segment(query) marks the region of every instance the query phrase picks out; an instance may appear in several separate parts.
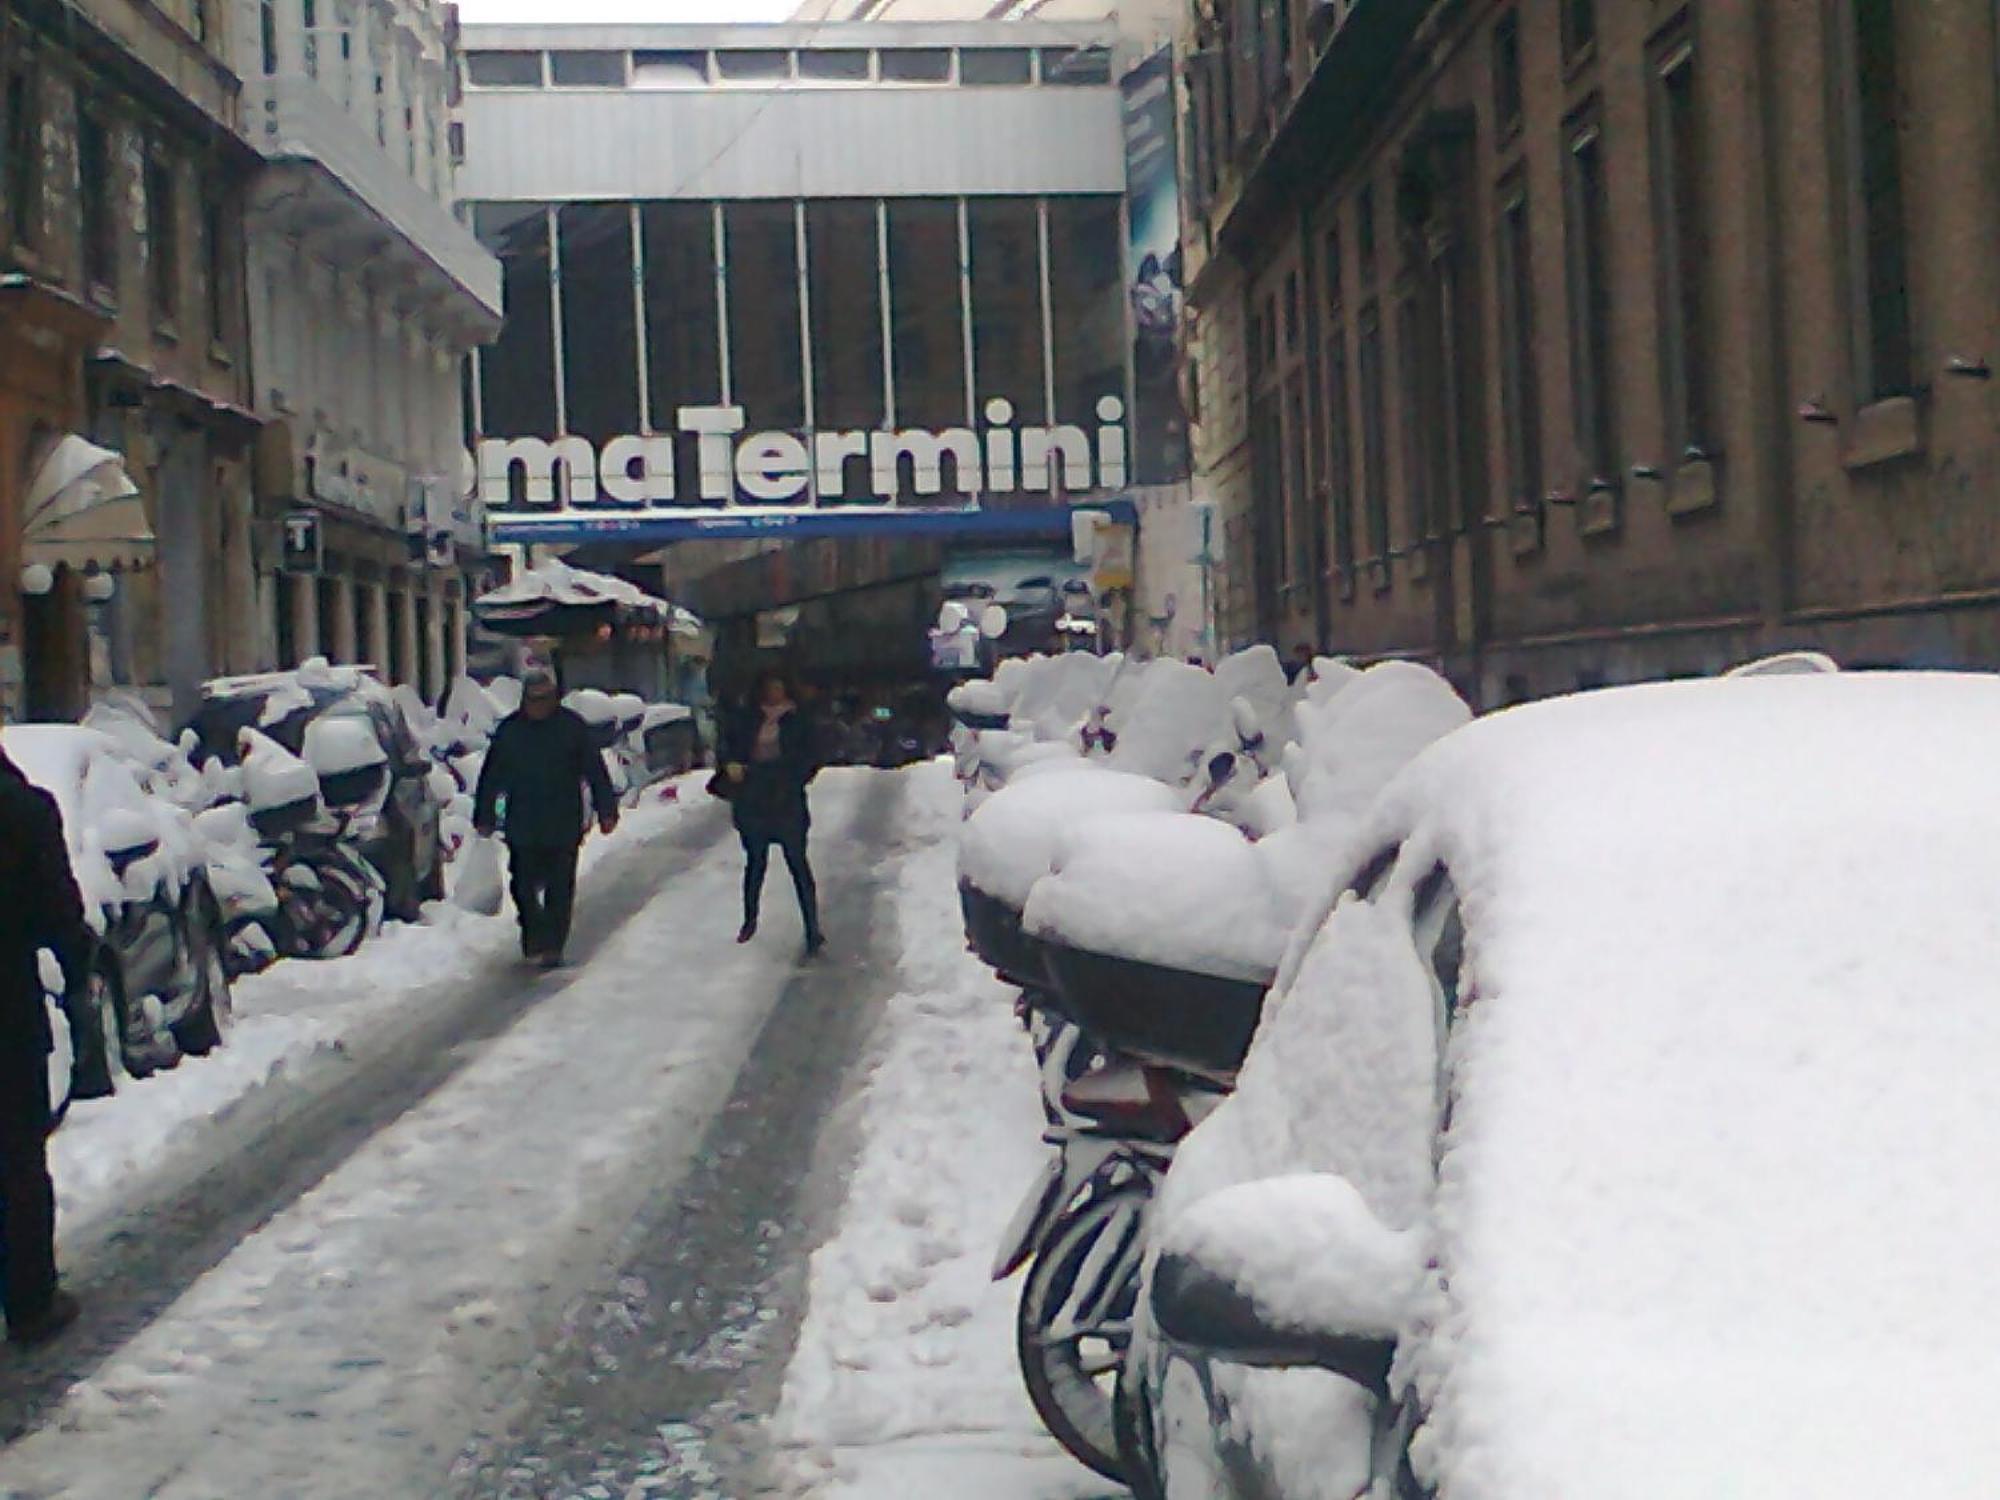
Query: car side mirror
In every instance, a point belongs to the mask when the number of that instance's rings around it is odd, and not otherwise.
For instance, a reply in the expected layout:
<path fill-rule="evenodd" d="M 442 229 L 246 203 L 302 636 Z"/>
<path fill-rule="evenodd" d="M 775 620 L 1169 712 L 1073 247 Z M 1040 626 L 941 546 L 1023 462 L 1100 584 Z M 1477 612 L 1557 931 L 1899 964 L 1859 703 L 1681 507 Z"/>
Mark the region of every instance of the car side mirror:
<path fill-rule="evenodd" d="M 1424 1272 L 1421 1235 L 1415 1230 L 1397 1231 L 1383 1225 L 1347 1179 L 1328 1174 L 1301 1174 L 1247 1183 L 1209 1195 L 1173 1221 L 1163 1235 L 1151 1285 L 1151 1311 L 1162 1334 L 1172 1342 L 1225 1361 L 1253 1366 L 1322 1368 L 1384 1393 L 1398 1337 Z"/>

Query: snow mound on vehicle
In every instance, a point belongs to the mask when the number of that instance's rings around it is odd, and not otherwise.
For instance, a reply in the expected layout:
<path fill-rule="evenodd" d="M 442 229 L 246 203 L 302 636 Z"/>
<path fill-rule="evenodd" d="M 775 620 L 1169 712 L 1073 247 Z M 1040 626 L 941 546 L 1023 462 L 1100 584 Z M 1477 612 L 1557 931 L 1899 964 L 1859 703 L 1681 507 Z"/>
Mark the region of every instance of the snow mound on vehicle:
<path fill-rule="evenodd" d="M 316 798 L 319 793 L 319 780 L 313 767 L 258 730 L 245 728 L 239 738 L 245 800 L 253 811 L 265 811 Z"/>
<path fill-rule="evenodd" d="M 1078 949 L 1185 971 L 1259 983 L 1269 980 L 1285 948 L 1293 906 L 1288 893 L 1272 884 L 1253 844 L 1226 823 L 1182 812 L 1143 812 L 1092 817 L 1063 833 L 1051 873 L 1033 884 L 1022 924 L 1033 935 Z"/>
<path fill-rule="evenodd" d="M 1247 702 L 1264 734 L 1277 746 L 1294 737 L 1293 692 L 1276 651 L 1266 643 L 1229 655 L 1217 664 L 1214 677 L 1227 703 Z"/>
<path fill-rule="evenodd" d="M 303 739 L 303 758 L 318 777 L 323 779 L 386 764 L 388 757 L 369 720 L 360 716 L 326 713 L 315 717 L 306 727 Z"/>
<path fill-rule="evenodd" d="M 1217 677 L 1206 671 L 1177 661 L 1159 660 L 1146 665 L 1130 703 L 1110 720 L 1118 740 L 1107 761 L 1113 768 L 1177 785 L 1185 782 L 1195 769 L 1199 755 L 1225 721 L 1227 699 Z"/>
<path fill-rule="evenodd" d="M 602 725 L 614 722 L 619 717 L 617 709 L 611 696 L 601 690 L 586 688 L 574 690 L 564 698 L 564 705 L 591 725 Z"/>
<path fill-rule="evenodd" d="M 1107 770 L 1078 762 L 1006 787 L 985 801 L 966 823 L 961 833 L 959 868 L 961 881 L 1018 909 L 1025 905 L 1034 883 L 1049 872 L 1067 832 L 1081 820 L 1106 813 L 1177 810 L 1178 799 L 1172 789 L 1150 778 Z"/>
<path fill-rule="evenodd" d="M 1321 704 L 1306 701 L 1297 708 L 1303 754 L 1290 763 L 1296 775 L 1293 789 L 1301 818 L 1309 822 L 1330 818 L 1350 821 L 1361 817 L 1384 787 L 1427 745 L 1467 723 L 1473 717 L 1465 703 L 1440 675 L 1416 663 L 1394 661 L 1378 664 L 1358 674 Z"/>

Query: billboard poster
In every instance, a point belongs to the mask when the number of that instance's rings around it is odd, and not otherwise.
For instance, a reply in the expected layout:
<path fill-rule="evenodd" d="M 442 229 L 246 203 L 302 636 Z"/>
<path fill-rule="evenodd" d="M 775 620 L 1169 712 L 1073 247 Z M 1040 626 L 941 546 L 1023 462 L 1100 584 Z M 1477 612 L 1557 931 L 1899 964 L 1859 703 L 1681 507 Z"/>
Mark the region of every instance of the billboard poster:
<path fill-rule="evenodd" d="M 1172 49 L 1165 47 L 1129 71 L 1122 81 L 1129 228 L 1126 250 L 1126 282 L 1131 311 L 1134 410 L 1130 416 L 1130 463 L 1133 481 L 1141 485 L 1168 485 L 1188 478 L 1187 423 L 1181 399 L 1178 374 L 1183 305 L 1180 239 L 1177 120 Z"/>

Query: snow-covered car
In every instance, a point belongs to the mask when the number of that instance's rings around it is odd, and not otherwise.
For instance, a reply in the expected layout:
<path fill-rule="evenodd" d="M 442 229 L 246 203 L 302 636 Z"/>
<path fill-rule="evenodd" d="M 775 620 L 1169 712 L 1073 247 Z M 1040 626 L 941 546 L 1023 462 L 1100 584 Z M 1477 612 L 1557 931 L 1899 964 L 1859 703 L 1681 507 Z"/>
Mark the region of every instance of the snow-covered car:
<path fill-rule="evenodd" d="M 204 870 L 199 840 L 187 812 L 143 789 L 139 768 L 117 742 L 98 730 L 78 726 L 29 724 L 0 729 L 0 743 L 30 781 L 52 795 L 61 812 L 72 865 L 97 942 L 87 991 L 68 996 L 63 1008 L 73 1097 L 98 1097 L 112 1092 L 119 1067 L 138 1078 L 177 1062 L 181 1054 L 202 1055 L 219 1045 L 231 1009 L 222 915 Z"/>
<path fill-rule="evenodd" d="M 203 687 L 203 699 L 189 726 L 196 736 L 198 756 L 234 764 L 239 757 L 241 730 L 254 727 L 292 754 L 303 757 L 318 774 L 325 805 L 345 818 L 358 848 L 386 882 L 388 914 L 411 922 L 420 916 L 423 901 L 443 899 L 448 850 L 441 829 L 443 807 L 431 782 L 432 761 L 415 737 L 395 696 L 364 668 L 332 666 L 318 659 L 292 671 L 214 680 Z"/>
<path fill-rule="evenodd" d="M 2000 734 L 2000 678 L 1816 673 L 1614 689 L 1515 709 L 1462 728 L 1425 753 L 1376 802 L 1323 918 L 1289 957 L 1233 1096 L 1186 1140 L 1163 1187 L 1121 1404 L 1125 1459 L 1139 1494 L 1330 1500 L 1711 1500 L 1717 1496 L 1987 1496 L 2000 1462 L 1987 1370 L 2000 1335 L 2000 1299 L 1985 1257 L 2000 1150 L 1988 1080 L 1999 1074 L 2000 801 L 1991 762 Z"/>

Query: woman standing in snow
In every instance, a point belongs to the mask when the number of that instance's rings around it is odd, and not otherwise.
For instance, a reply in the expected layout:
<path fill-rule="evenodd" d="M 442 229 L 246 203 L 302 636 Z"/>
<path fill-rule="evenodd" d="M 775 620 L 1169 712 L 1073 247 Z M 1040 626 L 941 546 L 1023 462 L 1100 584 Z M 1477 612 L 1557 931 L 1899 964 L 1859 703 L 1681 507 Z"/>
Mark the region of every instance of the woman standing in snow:
<path fill-rule="evenodd" d="M 756 935 L 762 889 L 773 843 L 781 849 L 793 881 L 804 924 L 807 956 L 817 955 L 825 945 L 819 922 L 816 885 L 807 854 L 809 818 L 807 787 L 818 770 L 812 727 L 784 673 L 769 669 L 757 677 L 748 704 L 725 726 L 721 744 L 723 773 L 733 791 L 734 822 L 745 847 L 744 918 L 737 941 L 745 944 Z"/>

